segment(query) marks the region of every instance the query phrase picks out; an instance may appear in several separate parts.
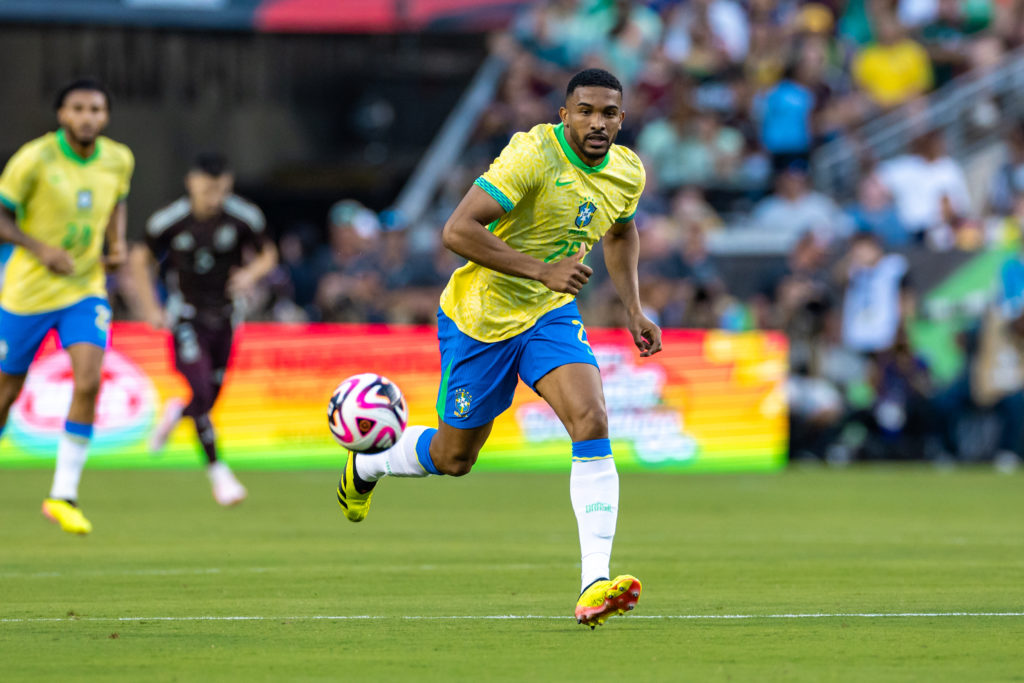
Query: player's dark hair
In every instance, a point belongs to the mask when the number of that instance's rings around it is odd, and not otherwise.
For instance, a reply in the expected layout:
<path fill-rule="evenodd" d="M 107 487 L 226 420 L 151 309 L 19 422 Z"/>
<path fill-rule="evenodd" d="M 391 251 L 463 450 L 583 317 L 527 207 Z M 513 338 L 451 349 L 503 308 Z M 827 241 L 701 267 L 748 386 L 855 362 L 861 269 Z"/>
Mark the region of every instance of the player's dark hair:
<path fill-rule="evenodd" d="M 577 88 L 592 86 L 607 88 L 617 91 L 621 94 L 623 91 L 622 83 L 612 74 L 604 69 L 590 68 L 579 72 L 572 77 L 568 84 L 566 91 L 567 100 Z"/>
<path fill-rule="evenodd" d="M 72 92 L 77 91 L 88 91 L 97 92 L 102 93 L 106 101 L 108 112 L 112 107 L 112 100 L 108 89 L 98 80 L 91 78 L 79 78 L 64 85 L 58 92 L 55 99 L 54 107 L 56 111 L 62 108 L 68 95 Z"/>
<path fill-rule="evenodd" d="M 224 155 L 217 152 L 204 152 L 197 155 L 194 159 L 190 167 L 190 171 L 198 171 L 213 177 L 218 177 L 230 171 L 230 169 L 227 159 Z"/>

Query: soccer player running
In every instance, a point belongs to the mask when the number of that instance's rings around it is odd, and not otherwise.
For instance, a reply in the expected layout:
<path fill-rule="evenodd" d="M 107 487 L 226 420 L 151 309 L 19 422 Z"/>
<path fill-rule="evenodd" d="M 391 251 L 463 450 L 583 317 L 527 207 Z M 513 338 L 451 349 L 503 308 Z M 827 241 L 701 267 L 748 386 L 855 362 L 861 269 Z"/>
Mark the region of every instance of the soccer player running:
<path fill-rule="evenodd" d="M 195 160 L 184 179 L 188 194 L 154 213 L 146 224 L 146 244 L 134 245 L 129 258 L 135 305 L 142 318 L 155 328 L 172 330 L 175 366 L 189 384 L 193 395 L 188 403 L 176 398 L 168 401 L 149 441 L 150 451 L 159 453 L 182 416 L 191 417 L 208 464 L 207 472 L 216 502 L 226 507 L 244 501 L 248 492 L 218 455 L 210 413 L 219 394 L 230 357 L 235 323 L 240 311 L 233 300 L 248 292 L 277 265 L 277 250 L 266 235 L 264 216 L 258 207 L 232 193 L 234 178 L 225 158 L 217 154 L 201 154 Z M 166 311 L 155 295 L 153 271 L 157 260 L 166 262 L 164 282 L 168 291 Z"/>
<path fill-rule="evenodd" d="M 628 328 L 643 357 L 661 350 L 661 330 L 642 313 L 638 291 L 638 233 L 633 219 L 646 177 L 637 154 L 613 143 L 623 120 L 621 84 L 610 72 L 590 68 L 575 75 L 568 84 L 560 125 L 542 124 L 525 133 L 516 133 L 489 170 L 477 179 L 443 228 L 444 245 L 470 261 L 454 273 L 441 297 L 438 332 L 443 372 L 438 400 L 439 429 L 411 425 L 394 447 L 376 455 L 350 453 L 338 490 L 338 499 L 347 518 L 356 523 L 366 517 L 375 483 L 385 475 L 411 477 L 445 474 L 461 477 L 469 472 L 491 431 L 494 419 L 511 405 L 518 375 L 552 407 L 572 438 L 571 499 L 578 523 L 582 560 L 582 590 L 574 613 L 578 621 L 592 628 L 636 605 L 642 584 L 630 574 L 610 578 L 609 564 L 618 511 L 619 485 L 611 450 L 601 377 L 574 299 L 593 272 L 583 261 L 588 248 L 603 237 L 607 269 L 628 313 Z"/>
<path fill-rule="evenodd" d="M 89 534 L 93 526 L 78 507 L 79 484 L 92 434 L 111 313 L 107 299 L 105 269 L 119 266 L 126 259 L 126 202 L 135 161 L 128 147 L 100 135 L 110 120 L 110 98 L 104 86 L 93 80 L 78 80 L 62 88 L 55 99 L 59 129 L 25 144 L 10 158 L 0 178 L 0 240 L 14 244 L 0 297 L 0 433 L 25 381 L 27 371 L 46 334 L 53 328 L 70 357 L 74 388 L 64 430 L 58 440 L 55 472 L 49 497 L 42 502 L 42 513 L 70 533 Z"/>

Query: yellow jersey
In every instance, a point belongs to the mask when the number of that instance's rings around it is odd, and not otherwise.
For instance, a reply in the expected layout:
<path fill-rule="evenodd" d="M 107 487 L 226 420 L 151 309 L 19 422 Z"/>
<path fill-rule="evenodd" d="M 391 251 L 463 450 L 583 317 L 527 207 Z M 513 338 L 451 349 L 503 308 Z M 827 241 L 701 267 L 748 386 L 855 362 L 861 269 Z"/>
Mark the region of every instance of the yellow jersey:
<path fill-rule="evenodd" d="M 487 227 L 512 248 L 550 263 L 575 254 L 584 243 L 589 250 L 616 222 L 625 223 L 633 219 L 645 182 L 645 172 L 639 157 L 628 148 L 612 144 L 603 161 L 596 166 L 587 166 L 567 143 L 562 125 L 541 124 L 526 132 L 518 132 L 475 184 L 497 201 L 507 213 Z M 573 300 L 573 295 L 554 292 L 536 280 L 512 276 L 470 262 L 455 271 L 441 296 L 441 308 L 463 333 L 481 342 L 497 342 L 527 331 L 542 315 Z"/>
<path fill-rule="evenodd" d="M 33 314 L 64 308 L 90 296 L 106 297 L 105 277 L 102 254 L 106 228 L 116 204 L 127 197 L 135 160 L 128 147 L 102 136 L 97 139 L 94 152 L 87 160 L 82 158 L 71 148 L 62 129 L 26 143 L 9 160 L 0 177 L 0 203 L 16 213 L 20 230 L 37 240 L 66 249 L 74 259 L 74 271 L 69 275 L 53 274 L 24 248 L 15 248 L 8 262 L 0 298 L 0 306 L 14 314 Z"/>

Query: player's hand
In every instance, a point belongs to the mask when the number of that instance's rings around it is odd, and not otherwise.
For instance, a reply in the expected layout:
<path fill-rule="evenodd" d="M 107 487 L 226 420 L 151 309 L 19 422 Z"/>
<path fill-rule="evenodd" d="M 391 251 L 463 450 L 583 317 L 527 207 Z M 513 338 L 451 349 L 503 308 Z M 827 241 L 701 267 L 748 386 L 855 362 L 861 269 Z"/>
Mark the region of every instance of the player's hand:
<path fill-rule="evenodd" d="M 109 243 L 108 252 L 104 259 L 105 268 L 110 272 L 119 268 L 126 262 L 128 250 L 125 240 L 118 240 L 113 242 Z"/>
<path fill-rule="evenodd" d="M 70 253 L 61 248 L 41 243 L 33 250 L 37 259 L 47 268 L 54 273 L 60 275 L 70 275 L 74 269 L 74 261 Z"/>
<path fill-rule="evenodd" d="M 247 268 L 238 268 L 232 272 L 227 281 L 227 291 L 230 296 L 241 296 L 249 293 L 254 289 L 258 281 Z"/>
<path fill-rule="evenodd" d="M 637 347 L 641 352 L 641 357 L 648 357 L 662 350 L 662 334 L 661 329 L 641 312 L 637 312 L 629 317 L 628 328 Z"/>
<path fill-rule="evenodd" d="M 541 278 L 540 282 L 553 291 L 561 293 L 578 294 L 589 279 L 593 272 L 592 268 L 582 263 L 587 250 L 586 245 L 582 244 L 577 253 L 554 263 L 546 264 L 547 268 Z"/>

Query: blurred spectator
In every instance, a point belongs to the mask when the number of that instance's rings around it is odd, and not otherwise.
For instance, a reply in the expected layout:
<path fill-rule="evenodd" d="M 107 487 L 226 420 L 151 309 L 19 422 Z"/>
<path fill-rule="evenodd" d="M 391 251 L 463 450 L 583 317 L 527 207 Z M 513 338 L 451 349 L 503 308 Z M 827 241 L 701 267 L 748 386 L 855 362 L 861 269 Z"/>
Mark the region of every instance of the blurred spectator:
<path fill-rule="evenodd" d="M 770 87 L 780 79 L 786 67 L 786 58 L 787 52 L 782 30 L 774 22 L 763 20 L 751 24 L 750 47 L 743 65 L 744 72 L 747 79 L 757 91 Z"/>
<path fill-rule="evenodd" d="M 856 201 L 846 208 L 856 230 L 875 234 L 887 249 L 903 248 L 910 244 L 911 236 L 902 223 L 891 195 L 876 173 L 870 171 L 859 183 Z"/>
<path fill-rule="evenodd" d="M 922 16 L 921 39 L 933 63 L 936 87 L 943 85 L 968 67 L 971 60 L 971 52 L 968 48 L 969 37 L 987 27 L 991 19 L 992 5 L 984 0 L 928 0 L 934 7 L 934 13 L 929 16 Z"/>
<path fill-rule="evenodd" d="M 643 4 L 635 3 L 630 0 L 614 0 L 603 13 L 597 13 L 596 20 L 598 24 L 597 31 L 608 34 L 608 41 L 595 44 L 590 50 L 587 61 L 598 60 L 603 67 L 612 69 L 624 84 L 632 84 L 642 73 L 649 57 L 658 44 L 662 33 L 662 24 L 658 14 Z"/>
<path fill-rule="evenodd" d="M 940 446 L 937 431 L 938 427 L 933 400 L 934 391 L 932 378 L 927 362 L 911 348 L 905 329 L 901 328 L 897 333 L 893 346 L 873 356 L 870 361 L 868 375 L 874 398 L 870 408 L 854 417 L 867 428 L 867 438 L 860 448 L 860 458 L 890 460 L 897 459 L 920 458 L 923 453 L 933 458 L 938 455 Z"/>
<path fill-rule="evenodd" d="M 989 201 L 989 209 L 999 214 L 1005 216 L 1013 212 L 1016 198 L 1024 192 L 1024 127 L 1016 125 L 1007 136 L 1005 148 L 1006 156 L 992 180 Z"/>
<path fill-rule="evenodd" d="M 904 320 L 911 313 L 912 301 L 907 278 L 908 265 L 905 257 L 899 254 L 887 254 L 876 236 L 871 233 L 860 232 L 855 234 L 849 245 L 846 258 L 840 265 L 840 271 L 846 283 L 842 311 L 842 341 L 845 348 L 862 353 L 882 352 L 892 350 Z"/>
<path fill-rule="evenodd" d="M 305 224 L 299 224 L 283 234 L 279 241 L 279 250 L 280 258 L 278 269 L 283 272 L 284 283 L 288 290 L 285 296 L 303 310 L 312 318 L 319 318 L 312 310 L 318 284 L 318 280 L 321 275 L 311 262 L 311 256 L 314 252 L 319 238 L 315 227 Z"/>
<path fill-rule="evenodd" d="M 709 50 L 714 52 L 714 61 L 741 63 L 747 53 L 749 42 L 749 26 L 747 16 L 740 4 L 731 0 L 691 0 L 679 3 L 669 12 L 663 47 L 665 54 L 676 63 L 684 65 L 696 61 L 695 52 Z"/>
<path fill-rule="evenodd" d="M 879 14 L 875 27 L 875 42 L 867 45 L 855 56 L 852 69 L 853 78 L 858 87 L 879 107 L 890 108 L 904 103 L 928 91 L 933 85 L 932 67 L 927 53 L 921 45 L 910 38 L 894 18 L 887 14 Z"/>
<path fill-rule="evenodd" d="M 756 321 L 759 327 L 784 330 L 793 344 L 807 343 L 824 329 L 823 317 L 830 308 L 834 297 L 826 268 L 827 252 L 822 242 L 809 232 L 799 239 L 790 252 L 784 264 L 765 275 L 752 301 Z"/>
<path fill-rule="evenodd" d="M 757 229 L 766 232 L 785 235 L 790 243 L 795 243 L 804 233 L 811 232 L 826 243 L 850 233 L 848 220 L 831 198 L 810 188 L 806 166 L 803 162 L 794 161 L 777 176 L 776 192 L 758 203 L 753 210 L 752 220 Z"/>
<path fill-rule="evenodd" d="M 1024 192 L 1015 196 L 1013 203 L 1012 211 L 1007 215 L 992 217 L 988 227 L 988 243 L 995 248 L 1019 248 L 1022 242 L 1022 231 L 1024 231 Z"/>
<path fill-rule="evenodd" d="M 1002 309 L 993 306 L 985 313 L 980 325 L 965 333 L 964 350 L 969 360 L 964 371 L 938 398 L 938 408 L 943 427 L 942 433 L 944 445 L 949 453 L 962 457 L 966 448 L 962 440 L 961 429 L 964 419 L 970 410 L 988 410 L 997 417 L 999 424 L 994 460 L 997 467 L 1007 470 L 1016 469 L 1020 463 L 1022 433 L 1024 429 L 1024 317 L 1015 305 Z"/>
<path fill-rule="evenodd" d="M 815 94 L 796 79 L 797 68 L 792 64 L 786 70 L 781 80 L 762 94 L 755 103 L 755 110 L 759 125 L 761 144 L 771 154 L 773 170 L 780 172 L 797 160 L 807 164 L 813 140 L 812 116 L 815 106 Z"/>
<path fill-rule="evenodd" d="M 695 186 L 689 186 L 681 189 L 673 195 L 670 205 L 670 218 L 679 227 L 682 234 L 686 234 L 693 230 L 699 230 L 704 234 L 722 229 L 723 225 L 722 220 L 706 200 L 700 188 Z"/>
<path fill-rule="evenodd" d="M 941 132 L 935 131 L 921 136 L 911 143 L 910 153 L 882 162 L 878 168 L 878 176 L 894 198 L 901 222 L 912 233 L 922 233 L 951 219 L 944 214 L 943 198 L 949 201 L 945 213 L 951 212 L 956 216 L 966 216 L 970 209 L 970 199 L 965 175 L 959 164 L 946 154 L 945 145 Z"/>
<path fill-rule="evenodd" d="M 315 302 L 325 321 L 338 322 L 381 322 L 386 320 L 385 303 L 379 295 L 382 285 L 382 276 L 378 268 L 377 253 L 380 229 L 378 220 L 374 214 L 354 200 L 342 200 L 332 207 L 329 214 L 329 245 L 320 248 L 312 260 L 313 271 L 317 274 L 318 285 Z"/>
<path fill-rule="evenodd" d="M 644 128 L 637 141 L 637 151 L 649 164 L 648 171 L 656 176 L 658 188 L 670 192 L 685 185 L 726 184 L 734 179 L 744 147 L 743 137 L 737 130 L 722 125 L 714 113 L 703 111 L 695 111 L 686 106 L 676 108 L 670 119 L 655 120 Z"/>
<path fill-rule="evenodd" d="M 377 263 L 382 277 L 383 290 L 380 297 L 386 301 L 388 322 L 398 323 L 433 324 L 436 320 L 436 314 L 441 293 L 451 274 L 459 264 L 458 259 L 438 242 L 437 247 L 433 253 L 414 253 L 410 251 L 407 229 L 399 224 L 384 231 L 381 248 Z"/>

